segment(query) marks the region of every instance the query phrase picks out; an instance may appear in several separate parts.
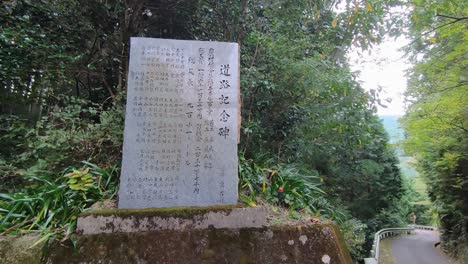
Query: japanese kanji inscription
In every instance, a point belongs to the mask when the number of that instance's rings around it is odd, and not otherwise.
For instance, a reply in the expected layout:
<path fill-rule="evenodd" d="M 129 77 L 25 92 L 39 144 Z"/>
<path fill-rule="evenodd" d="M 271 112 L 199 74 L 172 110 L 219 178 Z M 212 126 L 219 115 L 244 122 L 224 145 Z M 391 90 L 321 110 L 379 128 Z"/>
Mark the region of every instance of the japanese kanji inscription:
<path fill-rule="evenodd" d="M 237 151 L 239 112 L 239 49 L 237 43 L 232 43 L 144 38 L 132 38 L 131 43 L 122 168 L 119 196 L 119 208 L 139 208 L 185 206 L 202 206 L 232 204 L 237 203 L 238 164 Z"/>

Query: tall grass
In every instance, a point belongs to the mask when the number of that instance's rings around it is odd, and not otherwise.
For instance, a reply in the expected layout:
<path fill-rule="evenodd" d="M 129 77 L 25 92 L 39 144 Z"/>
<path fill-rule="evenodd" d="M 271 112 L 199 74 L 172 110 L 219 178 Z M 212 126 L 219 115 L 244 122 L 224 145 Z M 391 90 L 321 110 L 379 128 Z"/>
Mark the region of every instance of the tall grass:
<path fill-rule="evenodd" d="M 116 195 L 119 171 L 117 166 L 106 168 L 102 168 L 90 163 L 84 162 L 85 165 L 79 169 L 69 168 L 65 170 L 59 175 L 54 175 L 44 171 L 35 171 L 34 175 L 25 175 L 26 185 L 20 192 L 10 194 L 4 193 L 0 193 L 0 234 L 14 233 L 41 232 L 50 236 L 53 234 L 63 234 L 66 236 L 70 235 L 76 225 L 77 216 L 91 206 L 95 202 L 107 199 L 111 199 Z M 78 174 L 82 177 L 86 177 L 87 181 L 80 182 L 85 184 L 81 188 L 77 188 L 80 181 L 74 183 L 70 181 L 70 177 L 73 173 Z"/>
<path fill-rule="evenodd" d="M 265 162 L 259 165 L 251 160 L 246 160 L 241 154 L 239 162 L 239 187 L 243 200 L 249 202 L 254 202 L 258 196 L 265 198 L 268 202 L 275 203 L 279 203 L 278 192 L 279 187 L 283 188 L 284 205 L 293 210 L 307 209 L 316 214 L 328 214 L 333 211 L 331 206 L 326 198 L 326 194 L 321 187 L 321 181 L 318 173 L 300 169 L 293 164 L 280 164 L 273 162 Z"/>

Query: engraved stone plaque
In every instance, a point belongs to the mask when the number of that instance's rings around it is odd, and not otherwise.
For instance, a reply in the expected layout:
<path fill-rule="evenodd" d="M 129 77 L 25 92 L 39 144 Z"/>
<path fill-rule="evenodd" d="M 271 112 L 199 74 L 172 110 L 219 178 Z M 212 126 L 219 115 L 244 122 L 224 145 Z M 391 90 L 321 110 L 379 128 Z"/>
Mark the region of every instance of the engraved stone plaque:
<path fill-rule="evenodd" d="M 131 42 L 122 168 L 119 195 L 119 208 L 139 208 L 185 206 L 203 206 L 233 204 L 237 203 L 238 167 L 237 148 L 239 113 L 239 49 L 237 43 L 232 43 L 144 38 L 132 38 Z"/>

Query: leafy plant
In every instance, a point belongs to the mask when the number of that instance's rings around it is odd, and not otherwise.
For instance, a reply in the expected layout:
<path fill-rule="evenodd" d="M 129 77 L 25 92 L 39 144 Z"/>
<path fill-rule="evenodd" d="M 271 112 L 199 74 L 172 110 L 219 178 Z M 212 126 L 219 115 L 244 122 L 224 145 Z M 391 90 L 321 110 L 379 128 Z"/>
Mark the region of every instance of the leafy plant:
<path fill-rule="evenodd" d="M 239 185 L 240 191 L 244 191 L 247 195 L 241 193 L 241 198 L 248 203 L 253 203 L 257 196 L 261 196 L 271 203 L 279 203 L 278 192 L 279 187 L 283 188 L 284 203 L 293 210 L 300 209 L 307 209 L 317 213 L 324 211 L 328 212 L 332 210 L 329 203 L 323 201 L 326 194 L 320 187 L 321 183 L 319 177 L 314 175 L 305 176 L 306 171 L 301 171 L 292 165 L 278 165 L 271 161 L 271 166 L 262 166 L 250 161 L 245 160 L 241 154 L 239 162 L 239 172 L 240 178 Z"/>
<path fill-rule="evenodd" d="M 81 191 L 85 192 L 89 190 L 90 188 L 94 187 L 93 182 L 94 182 L 92 176 L 89 172 L 89 168 L 87 168 L 82 171 L 78 170 L 73 170 L 73 172 L 63 175 L 66 177 L 70 178 L 67 182 L 68 186 L 73 190 L 77 191 Z"/>
<path fill-rule="evenodd" d="M 46 171 L 42 171 L 42 173 L 33 175 L 28 174 L 24 177 L 28 184 L 22 191 L 10 194 L 4 193 L 0 194 L 0 232 L 7 233 L 19 233 L 35 231 L 41 231 L 51 237 L 50 233 L 70 235 L 76 224 L 77 216 L 88 208 L 95 202 L 113 198 L 117 191 L 118 175 L 119 169 L 116 167 L 100 168 L 93 164 L 86 163 L 87 166 L 79 170 L 71 168 L 67 169 L 58 177 Z M 75 183 L 71 180 L 77 180 Z"/>
<path fill-rule="evenodd" d="M 49 171 L 60 171 L 80 160 L 87 160 L 107 167 L 120 161 L 123 138 L 123 107 L 113 106 L 105 110 L 100 106 L 78 98 L 62 96 L 56 102 L 64 107 L 58 107 L 47 116 L 43 117 L 34 127 L 28 129 L 17 142 L 14 146 L 8 147 L 14 155 L 7 159 L 16 166 L 26 168 L 34 165 L 39 160 L 47 160 Z M 10 132 L 9 137 L 17 134 Z"/>
<path fill-rule="evenodd" d="M 340 222 L 339 225 L 340 229 L 346 243 L 351 254 L 355 260 L 361 260 L 368 256 L 365 249 L 367 225 L 358 220 L 354 218 L 348 218 L 350 219 Z"/>

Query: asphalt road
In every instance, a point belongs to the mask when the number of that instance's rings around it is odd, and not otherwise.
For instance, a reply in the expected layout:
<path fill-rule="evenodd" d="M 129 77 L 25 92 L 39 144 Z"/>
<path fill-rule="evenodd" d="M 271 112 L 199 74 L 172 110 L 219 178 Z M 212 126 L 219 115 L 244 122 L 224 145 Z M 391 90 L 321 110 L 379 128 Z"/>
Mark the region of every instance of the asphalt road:
<path fill-rule="evenodd" d="M 434 247 L 434 243 L 439 241 L 437 232 L 425 230 L 415 230 L 416 234 L 394 238 L 391 243 L 391 254 L 394 260 L 395 264 L 453 264 L 455 263 L 442 253 L 440 249 Z"/>

